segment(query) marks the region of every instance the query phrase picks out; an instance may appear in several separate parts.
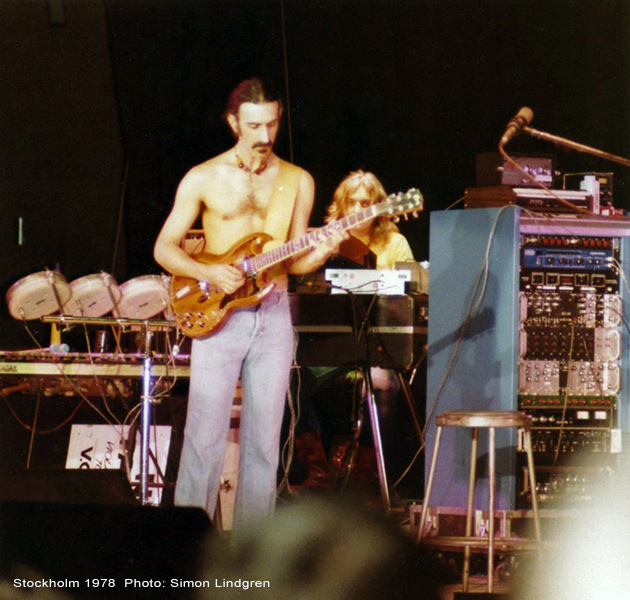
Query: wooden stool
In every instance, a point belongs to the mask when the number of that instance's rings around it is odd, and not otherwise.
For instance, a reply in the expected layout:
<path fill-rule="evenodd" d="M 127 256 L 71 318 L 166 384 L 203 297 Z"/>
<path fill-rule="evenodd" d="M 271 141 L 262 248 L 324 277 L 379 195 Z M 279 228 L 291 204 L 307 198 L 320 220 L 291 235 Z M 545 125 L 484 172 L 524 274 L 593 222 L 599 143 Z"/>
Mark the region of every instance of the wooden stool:
<path fill-rule="evenodd" d="M 453 537 L 448 539 L 451 545 L 464 548 L 463 579 L 462 578 L 463 591 L 467 593 L 470 568 L 470 555 L 472 547 L 483 548 L 488 551 L 488 592 L 492 594 L 493 588 L 494 556 L 495 544 L 494 530 L 496 469 L 495 458 L 496 428 L 514 427 L 523 431 L 528 468 L 537 548 L 540 549 L 541 538 L 531 437 L 531 417 L 518 411 L 479 411 L 459 410 L 444 412 L 436 417 L 437 430 L 434 453 L 432 458 L 428 481 L 418 531 L 418 541 L 422 543 L 429 507 L 430 498 L 437 462 L 441 437 L 443 427 L 465 427 L 472 428 L 472 436 L 469 477 L 468 502 L 466 515 L 465 536 Z M 472 536 L 472 526 L 476 473 L 476 465 L 478 434 L 478 428 L 487 428 L 489 432 L 488 472 L 489 482 L 488 533 L 487 541 L 479 537 Z M 511 548 L 519 545 L 512 541 Z"/>

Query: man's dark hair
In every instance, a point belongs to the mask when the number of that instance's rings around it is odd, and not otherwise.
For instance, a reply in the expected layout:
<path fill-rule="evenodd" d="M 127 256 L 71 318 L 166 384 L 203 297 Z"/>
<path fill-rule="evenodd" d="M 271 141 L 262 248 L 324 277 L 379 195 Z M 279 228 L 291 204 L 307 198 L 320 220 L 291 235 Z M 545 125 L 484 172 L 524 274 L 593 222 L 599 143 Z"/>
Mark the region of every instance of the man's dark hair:
<path fill-rule="evenodd" d="M 228 99 L 226 110 L 224 116 L 227 120 L 228 115 L 238 116 L 239 107 L 244 103 L 249 102 L 257 104 L 272 102 L 278 102 L 280 113 L 283 111 L 283 103 L 281 97 L 271 82 L 258 78 L 251 78 L 241 82 L 232 92 Z"/>

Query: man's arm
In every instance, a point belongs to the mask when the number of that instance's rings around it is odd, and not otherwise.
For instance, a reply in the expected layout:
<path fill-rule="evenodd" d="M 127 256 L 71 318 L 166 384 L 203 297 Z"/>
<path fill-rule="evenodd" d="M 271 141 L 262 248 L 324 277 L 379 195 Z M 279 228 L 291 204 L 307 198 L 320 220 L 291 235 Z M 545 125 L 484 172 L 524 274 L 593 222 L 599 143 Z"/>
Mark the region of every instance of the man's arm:
<path fill-rule="evenodd" d="M 327 260 L 337 251 L 341 242 L 348 237 L 347 233 L 334 230 L 330 237 L 324 238 L 313 246 L 308 252 L 287 262 L 289 271 L 294 274 L 303 274 L 312 272 L 324 265 Z M 289 239 L 294 239 L 306 233 L 313 206 L 315 186 L 312 176 L 304 170 L 298 188 L 291 226 L 289 234 Z"/>
<path fill-rule="evenodd" d="M 202 208 L 203 177 L 194 170 L 186 175 L 178 187 L 173 208 L 164 225 L 157 239 L 154 249 L 154 259 L 172 275 L 192 278 L 201 281 L 208 281 L 212 287 L 230 294 L 240 287 L 245 281 L 243 273 L 232 265 L 220 264 L 207 265 L 194 260 L 180 246 L 181 242 L 194 223 Z"/>

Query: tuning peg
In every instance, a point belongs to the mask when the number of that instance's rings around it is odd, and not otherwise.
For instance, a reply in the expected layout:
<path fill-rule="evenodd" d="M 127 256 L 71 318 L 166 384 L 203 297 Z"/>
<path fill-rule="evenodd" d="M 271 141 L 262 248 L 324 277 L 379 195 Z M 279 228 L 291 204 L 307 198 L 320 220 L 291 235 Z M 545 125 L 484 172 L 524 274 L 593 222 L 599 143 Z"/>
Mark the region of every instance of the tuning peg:
<path fill-rule="evenodd" d="M 404 220 L 407 221 L 408 221 L 408 215 L 409 214 L 405 213 L 403 215 Z"/>
<path fill-rule="evenodd" d="M 397 216 L 394 216 L 396 217 L 392 217 L 394 218 L 392 219 L 394 223 L 398 223 L 400 220 L 401 219 Z"/>
<path fill-rule="evenodd" d="M 413 211 L 412 215 L 414 218 L 418 218 L 419 216 L 419 215 L 418 211 Z"/>

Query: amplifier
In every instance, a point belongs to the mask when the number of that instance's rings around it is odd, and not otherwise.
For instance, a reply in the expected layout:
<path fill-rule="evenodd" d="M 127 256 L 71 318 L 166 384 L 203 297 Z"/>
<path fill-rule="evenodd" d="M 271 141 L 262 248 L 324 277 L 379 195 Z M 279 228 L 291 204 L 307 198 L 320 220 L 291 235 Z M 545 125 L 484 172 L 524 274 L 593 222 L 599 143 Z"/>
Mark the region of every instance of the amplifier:
<path fill-rule="evenodd" d="M 464 197 L 465 208 L 474 208 L 497 207 L 509 205 L 516 205 L 526 208 L 531 211 L 539 212 L 558 213 L 574 212 L 570 206 L 593 213 L 593 197 L 588 191 L 552 190 L 553 193 L 539 188 L 514 188 L 506 186 L 467 188 Z M 567 206 L 558 200 L 560 198 L 571 205 Z"/>
<path fill-rule="evenodd" d="M 477 154 L 476 164 L 476 186 L 493 186 L 502 185 L 524 187 L 537 185 L 515 168 L 513 164 L 505 160 L 499 152 Z M 554 179 L 554 158 L 550 156 L 516 155 L 511 155 L 514 161 L 538 182 L 552 187 Z"/>
<path fill-rule="evenodd" d="M 181 243 L 181 246 L 184 250 L 189 255 L 201 252 L 205 249 L 205 235 L 203 229 L 190 229 Z"/>
<path fill-rule="evenodd" d="M 294 327 L 299 336 L 297 363 L 306 366 L 334 366 L 353 365 L 362 363 L 385 368 L 405 368 L 412 365 L 422 351 L 427 331 L 426 308 L 426 296 L 416 296 L 346 295 L 289 294 L 290 304 Z"/>
<path fill-rule="evenodd" d="M 612 183 L 613 179 L 613 173 L 592 173 L 568 173 L 563 175 L 563 189 L 574 190 L 585 190 L 592 194 L 594 199 L 594 212 L 601 214 L 616 214 L 617 212 L 613 207 Z"/>

